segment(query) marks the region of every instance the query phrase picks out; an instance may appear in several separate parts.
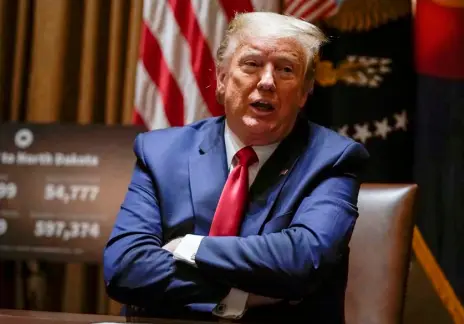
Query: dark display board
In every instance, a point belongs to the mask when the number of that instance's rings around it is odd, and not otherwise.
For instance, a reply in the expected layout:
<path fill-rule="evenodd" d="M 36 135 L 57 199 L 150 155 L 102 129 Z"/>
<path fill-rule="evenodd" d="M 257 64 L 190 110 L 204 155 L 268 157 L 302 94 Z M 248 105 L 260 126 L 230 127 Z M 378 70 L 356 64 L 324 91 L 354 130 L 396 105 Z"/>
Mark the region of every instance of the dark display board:
<path fill-rule="evenodd" d="M 0 124 L 0 259 L 31 259 L 52 260 L 68 262 L 101 262 L 102 252 L 127 189 L 135 159 L 132 149 L 135 136 L 144 130 L 137 127 L 127 126 L 36 124 Z"/>

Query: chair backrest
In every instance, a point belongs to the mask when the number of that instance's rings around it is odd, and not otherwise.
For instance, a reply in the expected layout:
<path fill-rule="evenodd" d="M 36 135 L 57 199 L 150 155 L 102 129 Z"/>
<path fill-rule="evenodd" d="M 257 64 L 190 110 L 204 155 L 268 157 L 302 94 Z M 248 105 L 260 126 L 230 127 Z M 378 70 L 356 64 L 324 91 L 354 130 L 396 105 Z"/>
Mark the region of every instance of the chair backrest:
<path fill-rule="evenodd" d="M 405 289 L 409 266 L 413 227 L 413 208 L 417 187 L 413 184 L 363 184 L 360 191 L 358 203 L 359 209 L 359 217 L 352 236 L 348 281 L 345 304 L 346 324 L 356 324 L 401 323 L 404 301 Z"/>

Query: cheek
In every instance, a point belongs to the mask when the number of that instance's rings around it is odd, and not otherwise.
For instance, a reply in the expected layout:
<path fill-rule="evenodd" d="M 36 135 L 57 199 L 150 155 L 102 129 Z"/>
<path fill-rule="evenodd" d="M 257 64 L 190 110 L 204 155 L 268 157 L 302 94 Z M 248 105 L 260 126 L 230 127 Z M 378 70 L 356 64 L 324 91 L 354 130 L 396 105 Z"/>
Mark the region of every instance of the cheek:
<path fill-rule="evenodd" d="M 235 76 L 231 76 L 228 83 L 226 87 L 226 95 L 230 102 L 234 102 L 237 103 L 246 99 L 248 96 L 252 87 L 251 82 L 242 77 Z"/>
<path fill-rule="evenodd" d="M 301 108 L 305 103 L 305 97 L 306 99 L 304 92 L 300 89 L 297 90 L 295 97 L 295 105 L 299 108 Z"/>
<path fill-rule="evenodd" d="M 237 74 L 232 74 L 230 78 L 230 86 L 236 90 L 236 91 L 240 91 L 244 93 L 247 91 L 245 90 L 251 89 L 253 86 L 253 81 L 254 83 L 253 77 L 248 75 L 244 75 L 240 73 L 235 73 Z"/>
<path fill-rule="evenodd" d="M 303 95 L 301 89 L 297 87 L 291 86 L 292 87 L 287 87 L 282 89 L 280 96 L 282 104 L 286 107 L 286 110 L 295 109 L 295 107 L 299 107 L 301 106 L 301 102 L 303 99 Z"/>
<path fill-rule="evenodd" d="M 243 92 L 240 80 L 235 77 L 231 75 L 228 80 L 225 86 L 225 107 L 231 114 L 235 114 L 241 105 L 241 96 L 243 95 L 242 91 Z"/>

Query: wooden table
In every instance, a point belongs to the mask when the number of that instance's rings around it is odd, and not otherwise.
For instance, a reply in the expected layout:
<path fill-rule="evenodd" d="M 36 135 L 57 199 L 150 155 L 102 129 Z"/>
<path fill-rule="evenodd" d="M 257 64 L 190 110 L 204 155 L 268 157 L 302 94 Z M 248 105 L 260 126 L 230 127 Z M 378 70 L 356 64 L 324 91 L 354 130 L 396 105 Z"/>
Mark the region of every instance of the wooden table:
<path fill-rule="evenodd" d="M 44 312 L 20 310 L 0 309 L 0 324 L 56 324 L 60 323 L 69 324 L 87 324 L 110 323 L 132 323 L 127 321 L 125 317 L 117 316 L 96 315 L 88 314 L 61 313 L 57 312 Z M 137 321 L 137 323 L 164 324 L 211 324 L 211 322 L 187 321 L 179 320 L 157 319 L 142 319 Z"/>

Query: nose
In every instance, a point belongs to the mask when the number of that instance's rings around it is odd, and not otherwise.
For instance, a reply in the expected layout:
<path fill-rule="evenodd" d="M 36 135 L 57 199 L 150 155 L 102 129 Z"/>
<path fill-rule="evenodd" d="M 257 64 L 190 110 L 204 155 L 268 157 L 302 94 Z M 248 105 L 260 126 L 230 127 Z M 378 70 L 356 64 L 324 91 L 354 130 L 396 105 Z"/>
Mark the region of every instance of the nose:
<path fill-rule="evenodd" d="M 274 73 L 273 75 L 274 70 L 272 66 L 273 65 L 267 64 L 269 65 L 265 65 L 262 71 L 260 80 L 257 85 L 259 90 L 268 91 L 273 91 L 275 90 L 275 86 Z"/>

